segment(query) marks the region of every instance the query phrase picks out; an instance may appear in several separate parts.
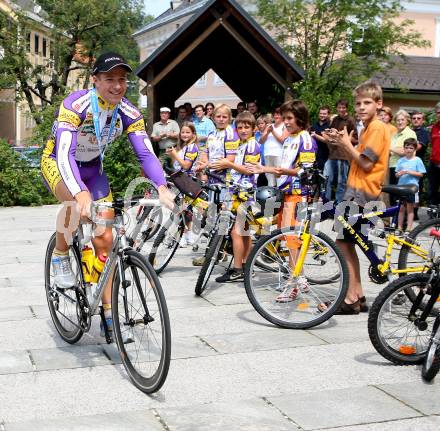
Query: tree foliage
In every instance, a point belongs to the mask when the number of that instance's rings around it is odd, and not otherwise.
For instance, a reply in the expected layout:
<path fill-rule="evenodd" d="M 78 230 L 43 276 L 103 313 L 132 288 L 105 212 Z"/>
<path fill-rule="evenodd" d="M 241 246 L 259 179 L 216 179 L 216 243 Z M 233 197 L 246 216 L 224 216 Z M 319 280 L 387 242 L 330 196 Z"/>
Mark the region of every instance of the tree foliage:
<path fill-rule="evenodd" d="M 21 205 L 25 206 L 46 204 L 55 202 L 55 200 L 47 190 L 43 182 L 39 169 L 30 167 L 29 162 L 24 159 L 8 145 L 6 141 L 0 139 L 0 206 L 12 206 Z"/>
<path fill-rule="evenodd" d="M 42 9 L 40 14 L 44 21 L 37 26 L 26 11 L 17 10 L 12 18 L 0 13 L 0 46 L 4 49 L 3 59 L 0 65 L 0 88 L 10 88 L 16 86 L 18 99 L 24 99 L 28 105 L 31 113 L 38 125 L 44 120 L 41 113 L 47 106 L 55 103 L 69 91 L 68 84 L 72 79 L 72 71 L 85 89 L 90 85 L 90 72 L 94 59 L 102 52 L 112 50 L 119 52 L 134 66 L 138 64 L 139 55 L 135 40 L 130 36 L 135 30 L 153 18 L 143 13 L 143 0 L 74 0 L 36 0 Z M 28 37 L 30 31 L 38 28 L 45 25 L 50 37 L 47 56 L 36 67 L 30 60 Z"/>
<path fill-rule="evenodd" d="M 384 72 L 392 66 L 397 58 L 401 57 L 402 48 L 429 46 L 429 42 L 425 41 L 420 33 L 411 28 L 415 22 L 398 18 L 403 9 L 399 0 L 257 0 L 258 14 L 262 23 L 275 37 L 280 44 L 305 71 L 305 80 L 295 85 L 296 93 L 306 102 L 314 113 L 321 104 L 333 105 L 339 97 L 351 97 L 351 90 L 358 84 L 372 77 L 375 73 Z"/>

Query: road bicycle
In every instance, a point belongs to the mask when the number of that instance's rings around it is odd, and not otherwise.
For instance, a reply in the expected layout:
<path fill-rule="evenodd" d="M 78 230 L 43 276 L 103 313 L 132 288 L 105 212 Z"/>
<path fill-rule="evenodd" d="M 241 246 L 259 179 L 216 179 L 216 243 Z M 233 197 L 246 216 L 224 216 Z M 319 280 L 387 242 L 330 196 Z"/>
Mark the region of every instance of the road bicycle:
<path fill-rule="evenodd" d="M 102 307 L 99 307 L 104 288 L 108 282 L 112 281 L 112 309 L 113 331 L 122 362 L 131 380 L 137 388 L 146 393 L 156 392 L 164 384 L 169 369 L 171 353 L 171 332 L 167 306 L 161 285 L 155 272 L 144 256 L 131 248 L 125 232 L 124 217 L 124 205 L 158 205 L 158 200 L 133 200 L 127 203 L 117 198 L 113 204 L 92 204 L 92 222 L 98 225 L 104 224 L 114 226 L 116 233 L 111 251 L 96 285 L 85 282 L 81 260 L 81 250 L 88 240 L 84 236 L 83 223 L 79 225 L 69 249 L 69 254 L 76 281 L 71 289 L 61 289 L 54 283 L 54 276 L 51 263 L 56 241 L 56 233 L 50 238 L 45 257 L 45 290 L 51 317 L 57 331 L 63 340 L 71 344 L 78 342 L 84 334 L 90 330 L 93 316 L 99 314 L 104 327 L 107 344 L 112 342 Z M 107 214 L 114 210 L 114 218 L 103 220 L 103 214 Z"/>
<path fill-rule="evenodd" d="M 427 380 L 431 380 L 438 371 L 440 364 L 440 336 L 438 329 L 440 321 L 439 305 L 440 285 L 440 258 L 431 254 L 429 267 L 426 272 L 404 276 L 390 283 L 377 297 L 371 307 L 368 322 L 368 330 L 371 342 L 377 351 L 385 358 L 398 365 L 424 364 L 421 375 Z M 440 239 L 440 234 L 437 230 L 431 229 L 431 235 Z"/>

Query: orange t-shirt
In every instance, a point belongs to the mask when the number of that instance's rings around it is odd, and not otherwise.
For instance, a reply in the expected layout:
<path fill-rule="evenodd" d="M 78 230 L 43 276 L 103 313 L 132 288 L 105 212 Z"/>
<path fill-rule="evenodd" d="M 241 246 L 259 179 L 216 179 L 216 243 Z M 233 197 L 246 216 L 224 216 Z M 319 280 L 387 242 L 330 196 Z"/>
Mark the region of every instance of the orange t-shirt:
<path fill-rule="evenodd" d="M 389 133 L 384 123 L 377 119 L 371 122 L 362 132 L 360 138 L 360 143 L 357 148 L 358 152 L 366 157 L 374 163 L 372 170 L 368 172 L 363 171 L 356 162 L 352 161 L 351 163 L 344 200 L 354 200 L 358 205 L 363 206 L 368 202 L 374 200 L 378 200 L 388 167 L 390 140 Z"/>

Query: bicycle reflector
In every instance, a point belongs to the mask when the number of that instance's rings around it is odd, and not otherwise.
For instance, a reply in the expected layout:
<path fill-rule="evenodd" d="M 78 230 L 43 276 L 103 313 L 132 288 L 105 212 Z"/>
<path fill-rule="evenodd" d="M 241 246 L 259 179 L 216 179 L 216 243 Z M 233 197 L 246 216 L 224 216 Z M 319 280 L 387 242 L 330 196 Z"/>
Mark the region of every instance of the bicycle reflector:
<path fill-rule="evenodd" d="M 438 238 L 440 238 L 440 231 L 437 231 L 439 230 L 433 228 L 432 230 L 431 228 L 430 235 L 430 236 L 434 236 Z"/>
<path fill-rule="evenodd" d="M 416 353 L 416 349 L 415 346 L 411 345 L 403 345 L 399 347 L 399 352 L 404 355 L 411 355 Z"/>

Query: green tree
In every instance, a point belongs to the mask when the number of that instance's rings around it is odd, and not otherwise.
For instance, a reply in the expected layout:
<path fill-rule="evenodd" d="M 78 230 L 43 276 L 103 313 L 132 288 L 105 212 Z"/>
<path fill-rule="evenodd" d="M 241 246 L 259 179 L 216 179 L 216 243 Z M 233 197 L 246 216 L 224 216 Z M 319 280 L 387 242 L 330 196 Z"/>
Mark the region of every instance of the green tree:
<path fill-rule="evenodd" d="M 9 146 L 5 140 L 0 140 L 0 206 L 10 206 L 21 205 L 25 206 L 46 204 L 55 202 L 54 198 L 49 194 L 42 180 L 39 169 L 30 167 L 28 162 L 25 160 Z"/>
<path fill-rule="evenodd" d="M 399 0 L 257 0 L 258 16 L 262 23 L 275 37 L 280 44 L 304 70 L 306 79 L 294 85 L 297 95 L 306 102 L 312 113 L 316 113 L 318 107 L 322 104 L 334 105 L 336 100 L 341 97 L 351 98 L 351 92 L 354 87 L 379 72 L 384 73 L 395 64 L 397 58 L 402 58 L 401 48 L 429 46 L 429 42 L 425 41 L 420 33 L 412 28 L 414 22 L 410 20 L 396 21 L 403 8 Z"/>
<path fill-rule="evenodd" d="M 114 50 L 122 53 L 134 67 L 139 61 L 139 53 L 135 42 L 131 36 L 134 30 L 153 18 L 144 14 L 142 0 L 79 0 L 38 0 L 37 3 L 42 7 L 40 15 L 44 22 L 38 24 L 45 27 L 50 31 L 50 40 L 47 57 L 43 59 L 43 64 L 35 66 L 30 62 L 28 37 L 30 30 L 36 26 L 25 10 L 17 10 L 13 17 L 0 13 L 0 45 L 3 49 L 3 59 L 0 65 L 0 88 L 17 87 L 17 99 L 23 99 L 27 102 L 30 112 L 38 125 L 43 121 L 42 111 L 48 106 L 58 102 L 60 97 L 68 92 L 68 83 L 73 71 L 79 71 L 79 80 L 86 89 L 90 84 L 90 72 L 94 60 L 102 51 Z"/>

